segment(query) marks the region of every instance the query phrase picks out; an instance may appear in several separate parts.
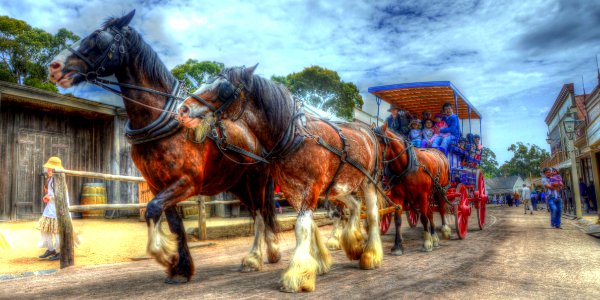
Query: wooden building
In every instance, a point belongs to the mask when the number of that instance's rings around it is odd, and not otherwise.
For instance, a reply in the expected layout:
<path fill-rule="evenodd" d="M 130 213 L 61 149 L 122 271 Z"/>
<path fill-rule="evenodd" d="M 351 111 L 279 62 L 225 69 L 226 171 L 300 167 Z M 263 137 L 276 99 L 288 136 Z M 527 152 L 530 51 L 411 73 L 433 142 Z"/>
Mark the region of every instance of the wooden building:
<path fill-rule="evenodd" d="M 43 207 L 42 197 L 43 175 L 43 164 L 51 156 L 59 156 L 62 160 L 65 168 L 74 170 L 140 176 L 130 157 L 130 146 L 125 139 L 123 133 L 126 116 L 122 108 L 106 104 L 0 81 L 0 220 L 34 219 L 40 217 Z M 107 182 L 108 203 L 137 203 L 137 185 L 130 183 Z M 102 182 L 96 179 L 67 177 L 67 181 L 71 204 L 79 204 L 83 184 L 87 182 Z"/>

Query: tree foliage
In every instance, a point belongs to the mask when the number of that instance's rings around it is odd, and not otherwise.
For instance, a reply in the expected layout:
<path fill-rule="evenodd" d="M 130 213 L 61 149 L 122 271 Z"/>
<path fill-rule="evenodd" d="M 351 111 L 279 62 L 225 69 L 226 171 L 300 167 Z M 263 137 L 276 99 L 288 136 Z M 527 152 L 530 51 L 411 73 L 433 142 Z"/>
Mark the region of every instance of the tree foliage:
<path fill-rule="evenodd" d="M 541 162 L 549 157 L 549 153 L 545 150 L 536 145 L 524 144 L 521 142 L 517 142 L 516 144 L 512 144 L 507 150 L 513 153 L 513 157 L 499 168 L 500 174 L 505 176 L 518 175 L 523 178 L 527 178 L 531 175 L 536 176 L 540 173 L 539 169 Z"/>
<path fill-rule="evenodd" d="M 47 70 L 46 66 L 52 58 L 60 52 L 64 45 L 72 43 L 80 38 L 64 28 L 59 30 L 57 34 L 53 35 L 41 29 L 31 27 L 30 25 L 23 21 L 11 18 L 7 16 L 0 16 L 0 80 L 8 81 L 53 91 L 58 91 L 55 85 L 47 81 Z"/>
<path fill-rule="evenodd" d="M 484 172 L 485 179 L 486 178 L 492 178 L 498 176 L 499 172 L 498 165 L 498 163 L 496 159 L 496 155 L 490 148 L 484 147 L 482 151 L 481 158 L 481 163 L 480 165 Z"/>
<path fill-rule="evenodd" d="M 323 68 L 319 66 L 312 66 L 306 68 L 300 72 L 290 74 L 284 77 L 280 76 L 272 76 L 272 80 L 279 82 L 287 86 L 294 96 L 304 102 L 348 120 L 352 119 L 354 107 L 362 107 L 364 102 L 356 85 L 341 80 L 337 72 Z"/>
<path fill-rule="evenodd" d="M 218 75 L 224 67 L 223 63 L 211 61 L 198 61 L 193 59 L 189 59 L 183 64 L 178 65 L 171 70 L 171 73 L 178 79 L 184 81 L 187 87 L 198 87 L 204 83 L 205 83 L 208 78 L 215 75 Z M 193 83 L 186 75 L 187 74 L 197 82 Z"/>

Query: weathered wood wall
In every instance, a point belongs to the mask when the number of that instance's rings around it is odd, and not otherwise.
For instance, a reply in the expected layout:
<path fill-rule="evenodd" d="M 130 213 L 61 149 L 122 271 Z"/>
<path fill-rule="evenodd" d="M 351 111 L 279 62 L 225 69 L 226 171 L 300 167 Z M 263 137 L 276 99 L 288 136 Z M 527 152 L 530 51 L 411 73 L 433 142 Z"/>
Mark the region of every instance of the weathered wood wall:
<path fill-rule="evenodd" d="M 44 109 L 23 107 L 18 102 L 2 101 L 0 108 L 0 220 L 17 219 L 34 219 L 40 217 L 43 207 L 42 199 L 43 170 L 42 166 L 49 157 L 55 155 L 61 158 L 66 169 L 138 176 L 138 172 L 130 158 L 129 145 L 125 140 L 122 133 L 125 120 L 125 116 L 96 116 L 92 118 L 72 111 L 67 112 L 55 108 Z M 108 203 L 137 203 L 137 185 L 130 183 L 119 183 L 107 182 Z M 95 179 L 90 179 L 67 177 L 67 181 L 71 204 L 79 204 L 82 185 L 87 182 L 102 182 Z"/>

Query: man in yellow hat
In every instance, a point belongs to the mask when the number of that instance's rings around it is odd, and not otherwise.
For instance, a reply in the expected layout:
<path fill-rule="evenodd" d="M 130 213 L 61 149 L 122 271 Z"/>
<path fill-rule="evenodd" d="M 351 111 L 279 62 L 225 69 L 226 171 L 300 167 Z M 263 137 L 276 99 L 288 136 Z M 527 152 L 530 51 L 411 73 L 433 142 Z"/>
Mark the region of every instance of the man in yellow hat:
<path fill-rule="evenodd" d="M 56 214 L 56 207 L 54 197 L 55 195 L 54 184 L 52 176 L 54 170 L 64 170 L 62 163 L 60 158 L 54 156 L 49 158 L 49 159 L 43 166 L 46 170 L 48 175 L 47 188 L 43 200 L 46 205 L 41 218 L 39 219 L 37 227 L 41 233 L 41 239 L 38 245 L 41 248 L 47 248 L 46 252 L 38 257 L 43 259 L 48 258 L 51 260 L 60 260 L 60 254 L 58 250 L 60 246 L 60 239 L 58 233 L 58 224 Z M 68 195 L 67 197 L 67 203 L 68 201 Z"/>

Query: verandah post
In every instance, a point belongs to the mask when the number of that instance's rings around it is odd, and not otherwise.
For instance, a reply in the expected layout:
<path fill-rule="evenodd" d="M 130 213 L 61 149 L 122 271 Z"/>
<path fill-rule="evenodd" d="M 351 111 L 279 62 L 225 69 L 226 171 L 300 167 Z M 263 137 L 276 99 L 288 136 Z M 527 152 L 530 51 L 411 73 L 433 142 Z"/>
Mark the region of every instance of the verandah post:
<path fill-rule="evenodd" d="M 60 240 L 60 269 L 74 265 L 74 252 L 73 227 L 71 217 L 68 208 L 66 193 L 67 189 L 66 185 L 65 174 L 55 170 L 54 176 L 55 202 L 56 202 L 57 218 Z"/>

